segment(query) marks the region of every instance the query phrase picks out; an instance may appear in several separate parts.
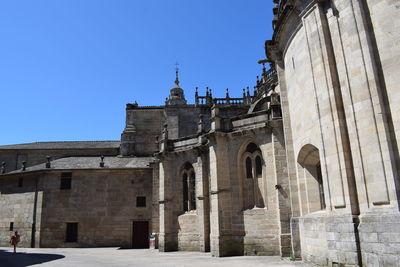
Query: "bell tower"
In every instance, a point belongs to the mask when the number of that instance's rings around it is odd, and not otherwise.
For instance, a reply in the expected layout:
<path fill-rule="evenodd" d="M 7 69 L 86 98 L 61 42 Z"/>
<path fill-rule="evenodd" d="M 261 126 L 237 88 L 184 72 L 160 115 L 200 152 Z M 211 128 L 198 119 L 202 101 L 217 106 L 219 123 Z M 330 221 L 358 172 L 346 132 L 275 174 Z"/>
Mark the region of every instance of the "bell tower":
<path fill-rule="evenodd" d="M 179 72 L 178 63 L 176 63 L 176 73 L 175 86 L 170 90 L 170 94 L 168 98 L 166 98 L 165 104 L 166 106 L 177 105 L 185 105 L 188 103 L 187 102 L 184 96 L 184 91 L 179 85 Z"/>

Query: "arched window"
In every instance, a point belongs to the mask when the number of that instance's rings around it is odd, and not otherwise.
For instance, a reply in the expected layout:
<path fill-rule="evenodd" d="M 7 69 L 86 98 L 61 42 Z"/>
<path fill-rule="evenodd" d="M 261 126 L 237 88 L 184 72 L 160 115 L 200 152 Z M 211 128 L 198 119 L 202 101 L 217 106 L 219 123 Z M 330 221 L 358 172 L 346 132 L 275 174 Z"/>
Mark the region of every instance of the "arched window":
<path fill-rule="evenodd" d="M 189 195 L 190 199 L 189 203 L 190 205 L 189 210 L 195 210 L 196 208 L 196 202 L 195 185 L 195 174 L 193 170 L 190 174 L 189 187 L 190 190 Z"/>
<path fill-rule="evenodd" d="M 265 194 L 263 174 L 263 162 L 260 148 L 254 143 L 249 143 L 246 147 L 244 154 L 242 155 L 243 163 L 243 174 L 244 178 L 242 179 L 243 205 L 243 209 L 251 209 L 255 207 L 264 208 L 264 202 Z"/>
<path fill-rule="evenodd" d="M 182 176 L 183 190 L 183 209 L 184 211 L 188 211 L 189 210 L 188 199 L 188 190 L 189 192 L 188 183 L 188 176 L 186 172 L 184 172 Z"/>
<path fill-rule="evenodd" d="M 247 157 L 246 160 L 246 177 L 250 179 L 254 178 L 253 177 L 253 174 L 252 161 L 250 157 Z"/>
<path fill-rule="evenodd" d="M 193 167 L 190 163 L 186 163 L 184 166 L 182 173 L 182 192 L 183 210 L 184 212 L 197 209 L 196 208 L 196 200 L 195 179 L 195 173 Z"/>
<path fill-rule="evenodd" d="M 255 167 L 256 177 L 258 178 L 262 176 L 262 161 L 260 156 L 258 154 L 255 158 Z"/>

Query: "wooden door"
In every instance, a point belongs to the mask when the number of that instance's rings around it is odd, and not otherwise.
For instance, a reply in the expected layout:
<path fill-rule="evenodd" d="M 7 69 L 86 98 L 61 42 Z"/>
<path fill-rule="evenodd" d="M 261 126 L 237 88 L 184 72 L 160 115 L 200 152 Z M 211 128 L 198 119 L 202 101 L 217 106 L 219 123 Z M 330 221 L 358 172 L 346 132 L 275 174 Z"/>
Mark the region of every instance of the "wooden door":
<path fill-rule="evenodd" d="M 135 221 L 133 222 L 132 241 L 132 247 L 135 249 L 144 249 L 149 248 L 149 222 L 147 221 Z"/>

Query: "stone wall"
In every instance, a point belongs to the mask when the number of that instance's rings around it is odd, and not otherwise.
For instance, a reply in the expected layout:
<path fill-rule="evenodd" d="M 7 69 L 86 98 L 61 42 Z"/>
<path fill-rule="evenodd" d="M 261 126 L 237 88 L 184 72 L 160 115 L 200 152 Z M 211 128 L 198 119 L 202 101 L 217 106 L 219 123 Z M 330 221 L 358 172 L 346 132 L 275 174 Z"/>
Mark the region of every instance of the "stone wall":
<path fill-rule="evenodd" d="M 285 200 L 290 196 L 284 177 L 287 173 L 284 149 L 280 148 L 273 142 L 273 133 L 264 128 L 254 128 L 231 133 L 226 135 L 216 132 L 215 143 L 212 143 L 210 150 L 211 230 L 211 253 L 216 256 L 243 255 L 286 255 L 281 246 L 290 246 L 289 216 L 281 216 L 280 211 L 287 213 L 290 209 L 290 202 Z M 246 195 L 244 183 L 247 180 L 243 155 L 246 151 L 246 146 L 252 142 L 259 147 L 262 158 L 262 177 L 255 177 L 259 186 L 259 193 L 264 202 L 258 207 L 250 207 L 244 206 Z M 275 189 L 277 184 L 281 185 L 280 190 Z M 280 141 L 283 141 L 283 136 L 281 131 Z M 281 198 L 282 194 L 286 196 Z"/>
<path fill-rule="evenodd" d="M 391 115 L 388 119 L 388 124 L 391 124 L 390 131 L 393 131 L 393 146 L 397 146 L 397 150 L 399 150 L 400 134 L 400 104 L 400 92 L 398 86 L 400 79 L 398 73 L 398 63 L 400 59 L 400 23 L 399 19 L 392 19 L 398 17 L 400 12 L 400 3 L 395 0 L 367 0 L 365 7 L 365 15 L 370 17 L 370 32 L 372 36 L 371 40 L 372 44 L 376 45 L 376 50 L 374 50 L 374 59 L 377 65 L 381 66 L 382 70 L 378 74 L 380 78 L 380 84 L 385 102 L 386 113 Z"/>
<path fill-rule="evenodd" d="M 394 261 L 393 250 L 383 235 L 391 231 L 396 232 L 398 222 L 391 222 L 386 231 L 375 225 L 371 216 L 382 219 L 382 225 L 398 215 L 398 197 L 399 193 L 398 170 L 399 162 L 398 141 L 398 104 L 398 90 L 394 89 L 398 79 L 393 62 L 399 55 L 397 18 L 394 22 L 389 17 L 395 18 L 400 15 L 400 10 L 397 1 L 360 1 L 356 0 L 316 1 L 309 0 L 295 5 L 286 13 L 274 35 L 273 41 L 268 44 L 269 56 L 274 58 L 277 65 L 282 100 L 284 124 L 291 189 L 293 215 L 300 215 L 299 224 L 300 228 L 301 252 L 303 259 L 323 265 L 329 263 L 353 265 L 359 263 L 368 266 L 385 266 L 384 259 L 387 251 L 389 261 Z M 304 179 L 305 170 L 309 167 L 304 162 L 303 150 L 314 146 L 320 160 L 326 208 L 324 216 L 315 210 L 313 199 L 318 195 Z M 375 245 L 367 244 L 368 237 L 363 232 L 372 231 L 377 240 Z M 390 240 L 395 243 L 398 237 L 393 233 Z M 359 228 L 357 217 L 362 221 Z M 384 232 L 379 240 L 379 231 Z"/>
<path fill-rule="evenodd" d="M 208 206 L 204 204 L 205 187 L 203 186 L 205 177 L 202 170 L 204 167 L 195 150 L 190 150 L 179 153 L 164 154 L 160 170 L 160 199 L 162 203 L 160 205 L 160 249 L 164 251 L 178 250 L 205 251 L 209 246 L 208 238 L 204 235 L 209 235 L 208 224 L 208 219 L 205 214 L 208 210 Z M 195 174 L 196 209 L 184 212 L 183 204 L 183 192 L 182 171 L 186 163 L 192 164 Z"/>
<path fill-rule="evenodd" d="M 178 217 L 178 250 L 186 251 L 200 251 L 200 235 L 199 228 L 200 230 L 199 224 L 200 222 L 196 211 L 190 211 L 183 214 Z"/>
<path fill-rule="evenodd" d="M 162 128 L 165 121 L 164 116 L 164 110 L 161 108 L 126 108 L 126 125 L 124 130 L 121 135 L 121 155 L 126 156 L 136 155 L 139 156 L 153 155 L 154 151 L 158 151 L 158 145 L 155 140 L 157 136 L 161 137 Z"/>
<path fill-rule="evenodd" d="M 400 215 L 396 212 L 389 212 L 385 214 L 366 214 L 360 217 L 359 235 L 362 254 L 362 261 L 365 266 L 398 266 L 400 261 Z"/>
<path fill-rule="evenodd" d="M 249 210 L 243 211 L 243 226 L 245 233 L 243 240 L 244 248 L 243 254 L 246 255 L 261 256 L 259 255 L 265 256 L 280 255 L 280 239 L 278 234 L 279 228 L 278 220 L 276 211 L 272 211 L 265 209 L 256 208 Z"/>
<path fill-rule="evenodd" d="M 177 139 L 182 137 L 189 136 L 197 134 L 199 118 L 200 115 L 203 115 L 205 130 L 209 130 L 210 126 L 210 108 L 202 108 L 191 106 L 182 106 L 178 107 L 170 106 L 165 107 L 165 115 L 166 113 L 169 135 L 169 139 Z"/>
<path fill-rule="evenodd" d="M 0 246 L 9 246 L 10 238 L 14 231 L 18 231 L 21 238 L 21 242 L 18 246 L 27 247 L 38 247 L 40 242 L 43 190 L 37 185 L 38 177 L 33 175 L 18 175 L 20 176 L 3 177 L 0 180 Z M 32 236 L 33 225 L 35 222 L 36 230 L 34 236 Z M 18 186 L 19 179 L 23 179 L 22 186 Z M 13 231 L 10 231 L 10 223 L 13 222 Z"/>
<path fill-rule="evenodd" d="M 41 183 L 44 188 L 41 233 L 41 247 L 78 247 L 111 246 L 132 247 L 132 221 L 148 221 L 151 228 L 152 212 L 152 170 L 139 170 L 81 171 L 72 171 L 72 184 L 70 190 L 60 190 L 60 172 L 49 172 L 42 177 Z M 66 243 L 66 222 L 78 222 L 78 243 Z M 146 207 L 136 207 L 136 196 L 146 196 Z"/>
<path fill-rule="evenodd" d="M 337 216 L 331 214 L 324 211 L 321 211 L 316 213 L 307 215 L 300 218 L 301 245 L 303 250 L 302 256 L 304 261 L 316 264 L 322 266 L 335 266 L 335 264 L 346 264 L 346 266 L 358 266 L 359 255 L 357 251 L 359 245 L 356 230 L 357 224 L 357 220 L 354 221 L 353 216 L 345 216 L 341 215 Z"/>

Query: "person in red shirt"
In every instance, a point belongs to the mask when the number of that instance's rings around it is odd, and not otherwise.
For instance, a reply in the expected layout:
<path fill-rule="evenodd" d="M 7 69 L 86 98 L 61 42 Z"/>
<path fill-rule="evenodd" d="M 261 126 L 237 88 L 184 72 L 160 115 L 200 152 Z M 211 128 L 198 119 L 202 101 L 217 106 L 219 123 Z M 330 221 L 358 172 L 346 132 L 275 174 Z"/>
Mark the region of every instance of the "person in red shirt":
<path fill-rule="evenodd" d="M 14 253 L 16 253 L 16 247 L 20 241 L 20 236 L 16 230 L 13 236 L 12 236 L 10 240 L 10 244 L 14 246 Z"/>

